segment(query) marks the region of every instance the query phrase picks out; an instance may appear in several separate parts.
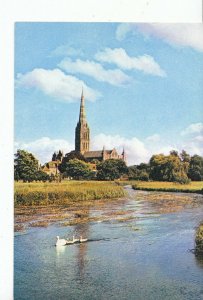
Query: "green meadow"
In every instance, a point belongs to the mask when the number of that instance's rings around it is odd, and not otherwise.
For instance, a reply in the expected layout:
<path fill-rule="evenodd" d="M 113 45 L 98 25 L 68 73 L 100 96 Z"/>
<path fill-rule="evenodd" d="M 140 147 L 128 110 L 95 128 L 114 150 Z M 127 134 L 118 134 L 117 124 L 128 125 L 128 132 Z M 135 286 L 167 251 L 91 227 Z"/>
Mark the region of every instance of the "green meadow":
<path fill-rule="evenodd" d="M 14 189 L 14 196 L 15 206 L 22 205 L 32 205 L 67 204 L 73 201 L 93 200 L 100 199 L 107 199 L 124 197 L 125 193 L 123 187 L 118 185 L 113 182 L 93 181 L 63 181 L 59 183 L 53 182 L 44 182 L 46 183 L 38 182 L 25 183 L 21 182 L 15 182 Z"/>
<path fill-rule="evenodd" d="M 150 182 L 144 181 L 129 181 L 125 183 L 129 183 L 132 185 L 133 189 L 138 190 L 152 191 L 169 192 L 179 192 L 192 193 L 196 193 L 203 194 L 203 181 L 194 181 L 187 184 L 181 184 L 173 182 L 166 182 L 154 181 Z"/>

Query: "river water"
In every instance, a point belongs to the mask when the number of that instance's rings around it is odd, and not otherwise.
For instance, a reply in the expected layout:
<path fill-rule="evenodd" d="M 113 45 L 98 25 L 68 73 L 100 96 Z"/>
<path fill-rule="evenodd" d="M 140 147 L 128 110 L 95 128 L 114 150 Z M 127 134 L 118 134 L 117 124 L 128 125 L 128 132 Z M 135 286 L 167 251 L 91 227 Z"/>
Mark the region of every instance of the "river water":
<path fill-rule="evenodd" d="M 82 299 L 87 300 L 98 299 L 158 300 L 203 299 L 203 260 L 196 258 L 190 249 L 194 248 L 194 240 L 195 228 L 203 218 L 203 202 L 200 201 L 197 205 L 174 212 L 160 214 L 160 210 L 147 202 L 147 192 L 144 201 L 141 196 L 137 201 L 136 192 L 129 189 L 129 198 L 124 202 L 112 205 L 114 210 L 122 208 L 130 211 L 133 218 L 118 220 L 97 221 L 73 226 L 61 226 L 54 224 L 46 228 L 32 228 L 23 233 L 17 233 L 14 240 L 15 265 L 14 292 L 15 299 Z M 64 239 L 74 234 L 89 238 L 87 243 L 77 244 L 59 247 L 55 247 L 56 235 Z M 90 215 L 102 214 L 95 206 L 89 211 Z M 101 211 L 109 211 L 110 207 L 106 204 Z"/>

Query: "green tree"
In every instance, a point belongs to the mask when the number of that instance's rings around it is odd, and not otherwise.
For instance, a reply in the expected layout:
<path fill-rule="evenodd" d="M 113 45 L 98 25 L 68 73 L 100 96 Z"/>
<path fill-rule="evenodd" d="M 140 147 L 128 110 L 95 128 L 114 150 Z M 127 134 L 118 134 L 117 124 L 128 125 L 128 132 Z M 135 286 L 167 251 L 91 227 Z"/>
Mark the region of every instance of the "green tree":
<path fill-rule="evenodd" d="M 67 153 L 63 158 L 61 163 L 58 168 L 61 173 L 65 173 L 67 168 L 67 164 L 70 160 L 77 159 L 85 162 L 86 161 L 83 155 L 79 152 L 75 151 L 70 151 L 72 152 Z"/>
<path fill-rule="evenodd" d="M 120 178 L 123 175 L 128 174 L 128 169 L 124 161 L 123 161 L 119 159 L 108 159 L 98 164 L 97 169 L 98 170 L 97 174 L 97 178 L 100 180 L 112 180 Z"/>
<path fill-rule="evenodd" d="M 188 173 L 188 176 L 191 180 L 196 181 L 202 181 L 203 179 L 203 157 L 202 157 L 198 155 L 193 155 L 195 156 L 192 156 L 190 161 Z"/>
<path fill-rule="evenodd" d="M 178 155 L 171 154 L 165 158 L 167 160 L 164 167 L 163 177 L 164 181 L 176 182 L 183 183 L 188 183 L 189 180 L 188 179 L 185 167 L 185 164 L 183 163 Z"/>
<path fill-rule="evenodd" d="M 182 150 L 181 154 L 180 152 L 180 157 L 183 162 L 188 162 L 189 163 L 191 159 L 190 155 L 184 150 Z"/>
<path fill-rule="evenodd" d="M 150 169 L 149 164 L 143 163 L 139 164 L 141 165 L 136 165 L 128 167 L 128 171 L 129 179 L 132 180 L 137 180 L 148 181 L 149 179 L 149 175 Z"/>
<path fill-rule="evenodd" d="M 150 167 L 150 179 L 159 181 L 163 181 L 165 165 L 167 160 L 165 155 L 161 154 L 157 154 L 152 156 L 149 163 Z"/>
<path fill-rule="evenodd" d="M 40 181 L 41 181 L 45 182 L 50 180 L 50 176 L 46 173 L 41 170 L 38 170 L 35 174 L 35 180 Z"/>
<path fill-rule="evenodd" d="M 189 154 L 184 150 L 182 150 L 182 152 L 180 154 L 180 158 L 183 164 L 184 168 L 186 174 L 188 175 L 189 167 L 191 158 Z"/>
<path fill-rule="evenodd" d="M 66 164 L 65 175 L 68 177 L 72 177 L 72 178 L 77 180 L 84 179 L 90 179 L 93 175 L 94 172 L 93 172 L 88 164 L 83 161 L 76 159 L 70 159 Z"/>
<path fill-rule="evenodd" d="M 150 178 L 153 180 L 162 181 L 166 181 L 184 183 L 188 183 L 189 180 L 187 176 L 187 171 L 186 162 L 181 161 L 181 159 L 176 151 L 172 151 L 171 150 L 170 155 L 166 156 L 162 154 L 155 155 L 154 154 L 150 160 Z"/>
<path fill-rule="evenodd" d="M 21 180 L 30 182 L 34 180 L 37 180 L 37 173 L 39 168 L 38 161 L 33 155 L 33 154 L 28 152 L 24 150 L 17 150 L 17 153 L 15 154 L 14 165 L 14 172 L 15 180 Z"/>

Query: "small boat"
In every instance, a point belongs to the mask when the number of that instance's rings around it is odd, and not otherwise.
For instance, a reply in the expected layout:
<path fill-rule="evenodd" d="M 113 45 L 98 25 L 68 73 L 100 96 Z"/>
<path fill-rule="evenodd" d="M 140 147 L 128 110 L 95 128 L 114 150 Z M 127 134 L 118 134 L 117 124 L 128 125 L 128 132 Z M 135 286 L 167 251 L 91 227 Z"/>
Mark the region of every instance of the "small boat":
<path fill-rule="evenodd" d="M 66 245 L 67 241 L 68 240 L 62 239 L 60 239 L 58 235 L 57 238 L 57 240 L 55 245 L 58 246 L 62 246 Z"/>
<path fill-rule="evenodd" d="M 86 242 L 88 240 L 86 239 L 81 237 L 83 236 L 80 236 L 79 242 L 82 243 L 82 242 Z"/>

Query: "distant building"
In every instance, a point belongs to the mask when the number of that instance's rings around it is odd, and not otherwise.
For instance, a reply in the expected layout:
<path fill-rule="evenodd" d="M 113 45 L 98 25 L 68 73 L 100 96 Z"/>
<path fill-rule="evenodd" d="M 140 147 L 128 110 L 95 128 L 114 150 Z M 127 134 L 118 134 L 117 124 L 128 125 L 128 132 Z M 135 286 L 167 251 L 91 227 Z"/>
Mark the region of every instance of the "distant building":
<path fill-rule="evenodd" d="M 86 118 L 85 107 L 83 91 L 82 91 L 80 107 L 79 120 L 76 127 L 75 132 L 75 151 L 80 152 L 85 158 L 88 162 L 96 161 L 103 161 L 109 159 L 120 159 L 126 161 L 126 155 L 124 149 L 123 150 L 122 154 L 119 155 L 115 148 L 114 148 L 110 150 L 106 150 L 103 146 L 103 149 L 101 150 L 94 151 L 90 151 L 90 129 L 87 122 Z"/>
<path fill-rule="evenodd" d="M 85 107 L 83 91 L 82 91 L 80 107 L 79 120 L 75 129 L 75 152 L 78 152 L 82 154 L 86 160 L 90 165 L 93 171 L 96 171 L 96 161 L 104 161 L 108 159 L 120 159 L 126 162 L 126 156 L 124 148 L 122 154 L 118 154 L 117 150 L 114 148 L 110 150 L 106 150 L 104 146 L 102 150 L 90 151 L 90 129 L 86 120 Z M 60 149 L 58 153 L 55 152 L 52 157 L 52 161 L 45 163 L 40 169 L 49 175 L 56 175 L 60 174 L 58 167 L 62 161 L 63 157 L 63 153 Z"/>
<path fill-rule="evenodd" d="M 58 167 L 61 162 L 63 158 L 63 153 L 60 149 L 58 153 L 55 152 L 52 157 L 52 161 L 50 161 L 44 164 L 41 168 L 41 170 L 50 176 L 50 175 L 54 175 L 55 176 L 59 174 L 60 173 L 58 169 Z"/>

